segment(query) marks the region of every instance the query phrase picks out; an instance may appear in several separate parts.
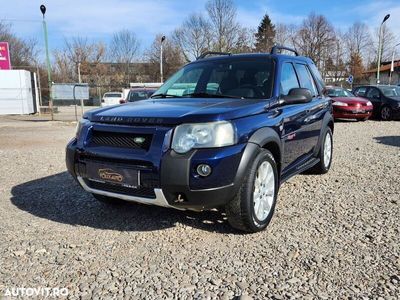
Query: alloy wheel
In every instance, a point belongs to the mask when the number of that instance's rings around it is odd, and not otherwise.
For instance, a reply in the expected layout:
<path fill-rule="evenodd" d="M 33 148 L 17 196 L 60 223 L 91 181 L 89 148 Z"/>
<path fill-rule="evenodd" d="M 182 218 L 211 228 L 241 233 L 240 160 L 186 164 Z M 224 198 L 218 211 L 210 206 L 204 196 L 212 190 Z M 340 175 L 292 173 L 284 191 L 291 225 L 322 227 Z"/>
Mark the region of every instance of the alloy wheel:
<path fill-rule="evenodd" d="M 260 222 L 266 220 L 271 211 L 273 205 L 275 193 L 275 176 L 272 165 L 268 161 L 264 161 L 258 168 L 254 184 L 253 200 L 254 210 L 255 215 Z"/>

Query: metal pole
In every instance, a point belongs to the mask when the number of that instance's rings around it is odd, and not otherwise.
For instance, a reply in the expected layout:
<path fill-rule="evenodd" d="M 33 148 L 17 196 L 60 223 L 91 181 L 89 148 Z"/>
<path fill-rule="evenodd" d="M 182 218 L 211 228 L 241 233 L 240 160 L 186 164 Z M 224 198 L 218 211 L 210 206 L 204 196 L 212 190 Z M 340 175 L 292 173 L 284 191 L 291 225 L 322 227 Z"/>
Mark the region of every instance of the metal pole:
<path fill-rule="evenodd" d="M 160 80 L 162 84 L 163 82 L 163 44 L 161 41 L 160 54 Z"/>
<path fill-rule="evenodd" d="M 49 96 L 49 107 L 51 114 L 51 118 L 52 122 L 54 120 L 53 105 L 52 93 L 51 88 L 52 84 L 51 75 L 51 68 L 49 55 L 48 42 L 48 38 L 47 27 L 44 15 L 43 16 L 43 25 L 45 44 L 46 59 L 48 76 Z"/>
<path fill-rule="evenodd" d="M 39 103 L 41 107 L 42 105 L 42 94 L 41 87 L 40 76 L 39 67 L 37 64 L 36 68 L 38 80 L 39 97 Z M 39 111 L 40 113 L 40 109 L 39 107 Z"/>
<path fill-rule="evenodd" d="M 80 85 L 81 83 L 81 72 L 80 68 L 81 64 L 79 61 L 78 66 L 78 81 Z M 80 99 L 81 109 L 81 114 L 83 117 L 84 111 L 84 104 L 83 99 Z"/>
<path fill-rule="evenodd" d="M 379 30 L 379 34 L 378 51 L 378 58 L 377 75 L 377 83 L 379 86 L 380 82 L 380 72 L 381 56 L 381 43 L 382 27 L 383 23 L 382 23 Z"/>
<path fill-rule="evenodd" d="M 382 37 L 382 32 L 383 24 L 389 19 L 390 15 L 391 14 L 387 14 L 384 18 L 380 26 L 379 30 L 379 34 L 378 51 L 378 58 L 377 75 L 377 84 L 380 84 L 380 69 L 382 49 L 383 44 Z"/>
<path fill-rule="evenodd" d="M 400 43 L 396 44 L 393 48 L 392 57 L 391 66 L 389 80 L 389 86 L 391 83 L 392 77 L 392 73 L 394 70 L 394 62 L 395 52 L 395 48 L 400 45 Z"/>

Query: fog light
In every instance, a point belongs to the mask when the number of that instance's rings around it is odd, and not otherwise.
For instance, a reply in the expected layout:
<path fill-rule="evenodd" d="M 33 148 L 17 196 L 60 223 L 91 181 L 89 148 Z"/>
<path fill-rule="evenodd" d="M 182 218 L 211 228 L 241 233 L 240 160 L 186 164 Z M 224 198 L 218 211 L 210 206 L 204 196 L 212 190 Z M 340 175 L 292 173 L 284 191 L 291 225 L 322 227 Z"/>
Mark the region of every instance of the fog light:
<path fill-rule="evenodd" d="M 212 170 L 212 169 L 209 165 L 205 164 L 201 164 L 197 166 L 197 172 L 200 176 L 205 177 L 210 175 Z"/>

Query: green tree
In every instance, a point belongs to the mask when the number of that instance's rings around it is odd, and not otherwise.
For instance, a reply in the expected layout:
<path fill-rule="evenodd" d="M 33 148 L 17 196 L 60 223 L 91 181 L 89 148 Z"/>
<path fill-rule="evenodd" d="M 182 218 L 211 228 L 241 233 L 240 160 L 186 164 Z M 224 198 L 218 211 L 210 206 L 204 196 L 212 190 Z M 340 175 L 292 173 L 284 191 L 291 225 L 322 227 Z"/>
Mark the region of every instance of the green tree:
<path fill-rule="evenodd" d="M 272 24 L 270 17 L 266 14 L 265 14 L 261 22 L 255 35 L 256 40 L 255 45 L 256 51 L 263 52 L 269 52 L 273 45 L 274 45 L 276 32 L 274 24 Z"/>

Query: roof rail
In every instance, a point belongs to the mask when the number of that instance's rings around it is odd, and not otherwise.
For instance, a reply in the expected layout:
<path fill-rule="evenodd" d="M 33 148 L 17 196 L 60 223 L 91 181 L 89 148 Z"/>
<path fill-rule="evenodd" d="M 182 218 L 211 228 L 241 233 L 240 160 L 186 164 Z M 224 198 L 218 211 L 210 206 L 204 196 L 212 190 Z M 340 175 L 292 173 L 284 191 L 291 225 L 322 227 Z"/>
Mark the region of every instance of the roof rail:
<path fill-rule="evenodd" d="M 206 58 L 207 56 L 216 55 L 226 55 L 230 56 L 231 54 L 232 53 L 224 52 L 220 52 L 209 51 L 202 53 L 198 58 L 197 56 L 197 60 L 200 59 Z"/>
<path fill-rule="evenodd" d="M 274 54 L 278 54 L 278 52 L 282 51 L 280 50 L 285 50 L 293 52 L 296 55 L 294 56 L 299 56 L 298 52 L 294 49 L 287 47 L 279 45 L 276 45 L 271 48 L 271 52 L 269 53 Z"/>

